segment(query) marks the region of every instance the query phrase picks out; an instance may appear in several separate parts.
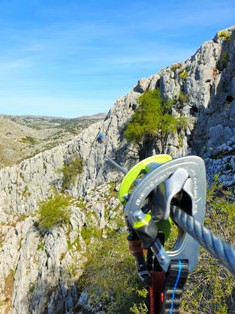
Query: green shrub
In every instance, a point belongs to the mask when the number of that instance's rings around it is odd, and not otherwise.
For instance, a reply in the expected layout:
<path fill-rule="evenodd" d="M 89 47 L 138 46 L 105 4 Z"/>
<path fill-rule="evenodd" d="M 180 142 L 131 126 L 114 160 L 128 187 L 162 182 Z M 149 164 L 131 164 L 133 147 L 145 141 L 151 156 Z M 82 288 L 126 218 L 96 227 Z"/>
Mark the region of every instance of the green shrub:
<path fill-rule="evenodd" d="M 232 35 L 232 33 L 227 31 L 221 30 L 223 31 L 219 31 L 218 33 L 218 37 L 223 40 L 230 40 L 230 39 Z"/>
<path fill-rule="evenodd" d="M 72 183 L 74 183 L 77 176 L 82 173 L 83 167 L 83 159 L 79 157 L 76 156 L 68 160 L 63 167 L 64 168 L 59 169 L 59 172 L 61 172 L 63 176 L 63 179 L 62 186 L 64 190 L 68 189 Z"/>
<path fill-rule="evenodd" d="M 89 226 L 85 225 L 86 226 L 83 226 L 81 231 L 81 235 L 86 244 L 89 245 L 92 238 L 100 239 L 102 235 L 102 229 L 98 229 L 98 228 L 93 226 Z"/>
<path fill-rule="evenodd" d="M 38 245 L 37 250 L 44 250 L 45 248 L 45 244 L 42 242 L 41 241 Z"/>
<path fill-rule="evenodd" d="M 68 197 L 64 195 L 60 194 L 56 194 L 56 195 L 40 202 L 39 205 L 38 213 L 39 217 L 38 222 L 38 227 L 42 230 L 40 231 L 46 232 L 56 226 L 69 223 L 71 214 L 71 209 L 70 211 L 69 207 L 71 204 L 71 199 Z"/>
<path fill-rule="evenodd" d="M 27 136 L 23 138 L 22 137 L 21 142 L 26 143 L 30 143 L 28 144 L 35 145 L 37 143 L 36 139 L 30 136 Z"/>
<path fill-rule="evenodd" d="M 188 72 L 184 70 L 184 71 L 180 73 L 180 75 L 181 79 L 185 80 L 187 77 L 189 73 Z"/>

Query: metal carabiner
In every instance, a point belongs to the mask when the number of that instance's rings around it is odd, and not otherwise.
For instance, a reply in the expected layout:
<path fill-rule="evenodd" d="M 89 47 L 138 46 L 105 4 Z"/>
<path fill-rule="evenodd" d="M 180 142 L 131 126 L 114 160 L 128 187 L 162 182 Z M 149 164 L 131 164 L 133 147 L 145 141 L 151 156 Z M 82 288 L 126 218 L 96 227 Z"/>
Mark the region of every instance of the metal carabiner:
<path fill-rule="evenodd" d="M 136 165 L 129 171 L 126 174 L 121 183 L 119 191 L 119 197 L 121 204 L 125 204 L 131 188 L 133 184 L 137 184 L 142 180 L 138 180 L 139 175 L 148 173 L 158 166 L 171 160 L 172 159 L 170 155 L 164 154 L 159 154 L 161 155 L 157 155 L 149 157 L 141 161 Z M 120 166 L 114 163 L 112 160 L 108 159 L 108 161 L 111 161 L 115 166 L 120 168 Z M 127 170 L 123 169 L 122 171 L 123 173 Z"/>
<path fill-rule="evenodd" d="M 206 188 L 206 174 L 204 162 L 200 157 L 194 156 L 187 156 L 156 165 L 151 165 L 151 162 L 145 164 L 146 170 L 149 166 L 149 172 L 141 179 L 133 190 L 125 206 L 125 212 L 128 220 L 139 236 L 143 244 L 143 248 L 151 248 L 156 256 L 161 267 L 166 272 L 171 261 L 177 259 L 187 259 L 189 262 L 189 272 L 192 272 L 196 265 L 199 252 L 199 244 L 191 236 L 180 229 L 177 240 L 172 251 L 165 251 L 162 244 L 157 237 L 158 231 L 156 222 L 169 222 L 169 219 L 172 206 L 181 207 L 189 214 L 195 217 L 195 219 L 203 224 L 205 212 Z M 144 212 L 143 209 L 147 198 L 150 197 L 151 193 L 155 194 L 150 204 L 151 214 Z M 120 199 L 125 202 L 123 193 L 127 193 L 129 189 L 124 189 L 125 183 L 125 177 L 121 186 L 120 191 Z M 127 187 L 130 188 L 130 183 Z"/>

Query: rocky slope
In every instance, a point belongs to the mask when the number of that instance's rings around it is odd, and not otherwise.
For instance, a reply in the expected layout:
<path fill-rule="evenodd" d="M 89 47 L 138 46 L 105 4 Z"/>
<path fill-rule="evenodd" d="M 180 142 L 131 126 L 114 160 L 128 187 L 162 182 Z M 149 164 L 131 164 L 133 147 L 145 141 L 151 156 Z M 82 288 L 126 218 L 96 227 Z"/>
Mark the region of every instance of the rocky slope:
<path fill-rule="evenodd" d="M 235 132 L 235 26 L 217 34 L 214 39 L 204 43 L 193 56 L 184 62 L 173 65 L 146 79 L 140 79 L 136 86 L 125 96 L 118 99 L 103 122 L 99 122 L 87 128 L 71 140 L 50 150 L 42 152 L 33 157 L 11 167 L 6 167 L 0 170 L 0 209 L 1 231 L 0 266 L 0 313 L 74 313 L 80 294 L 77 281 L 82 271 L 83 264 L 86 259 L 87 244 L 84 237 L 83 228 L 90 224 L 99 229 L 115 228 L 116 218 L 120 216 L 117 197 L 110 192 L 110 182 L 117 186 L 122 178 L 105 160 L 106 155 L 111 157 L 124 167 L 129 168 L 136 163 L 137 154 L 132 151 L 136 149 L 126 143 L 123 133 L 126 123 L 134 112 L 138 97 L 146 90 L 160 87 L 163 97 L 177 99 L 178 105 L 174 114 L 183 113 L 188 119 L 188 129 L 168 138 L 165 152 L 177 157 L 192 154 L 196 154 L 203 157 L 207 165 L 208 180 L 212 181 L 214 175 L 219 174 L 219 180 L 226 186 L 235 186 L 234 164 Z M 37 210 L 39 201 L 47 199 L 56 191 L 61 193 L 63 178 L 60 169 L 74 156 L 84 159 L 83 171 L 67 191 L 72 196 L 71 209 L 72 213 L 69 226 L 54 228 L 43 235 L 37 227 Z M 104 144 L 98 144 L 96 138 L 100 131 L 104 136 Z M 153 153 L 158 147 L 152 147 Z"/>

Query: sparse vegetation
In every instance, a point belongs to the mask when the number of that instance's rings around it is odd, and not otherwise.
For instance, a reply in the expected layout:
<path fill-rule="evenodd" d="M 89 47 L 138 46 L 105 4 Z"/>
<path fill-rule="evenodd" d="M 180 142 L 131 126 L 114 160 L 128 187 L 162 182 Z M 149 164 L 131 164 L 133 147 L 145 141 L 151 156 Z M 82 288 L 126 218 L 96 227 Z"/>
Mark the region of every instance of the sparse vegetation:
<path fill-rule="evenodd" d="M 79 238 L 78 238 L 72 242 L 69 240 L 67 240 L 68 250 L 73 250 L 71 249 L 78 250 L 81 248 Z"/>
<path fill-rule="evenodd" d="M 35 145 L 37 141 L 36 140 L 36 139 L 30 136 L 27 136 L 21 139 L 22 144 L 23 143 L 30 144 L 31 145 Z"/>
<path fill-rule="evenodd" d="M 31 294 L 34 292 L 35 288 L 35 284 L 34 283 L 30 283 L 29 292 Z"/>
<path fill-rule="evenodd" d="M 229 60 L 229 55 L 227 51 L 223 51 L 220 57 L 220 58 L 217 63 L 217 68 L 219 71 L 223 71 L 226 67 L 227 69 L 227 67 Z"/>
<path fill-rule="evenodd" d="M 179 134 L 178 137 L 178 144 L 181 149 L 183 146 L 183 138 L 181 134 Z"/>
<path fill-rule="evenodd" d="M 25 185 L 24 190 L 22 194 L 23 197 L 28 197 L 32 194 L 29 192 L 29 188 L 28 185 Z"/>
<path fill-rule="evenodd" d="M 40 242 L 38 245 L 37 250 L 44 250 L 45 249 L 45 245 L 44 242 Z"/>
<path fill-rule="evenodd" d="M 74 183 L 77 176 L 82 173 L 83 167 L 83 162 L 82 158 L 76 156 L 68 160 L 63 167 L 57 171 L 62 172 L 63 178 L 62 186 L 64 190 L 68 189 L 72 183 Z"/>
<path fill-rule="evenodd" d="M 126 239 L 126 233 L 121 233 L 113 232 L 109 237 L 100 241 L 92 246 L 91 257 L 86 264 L 83 274 L 78 283 L 82 290 L 88 291 L 89 295 L 89 304 L 102 305 L 102 309 L 108 313 L 121 313 L 125 314 L 130 313 L 130 308 L 132 308 L 131 312 L 136 313 L 147 313 L 145 312 L 138 312 L 139 308 L 145 309 L 144 300 L 144 293 L 140 293 L 143 289 L 141 282 L 138 277 L 133 257 L 129 254 Z"/>
<path fill-rule="evenodd" d="M 187 77 L 189 73 L 185 70 L 184 71 L 180 73 L 180 76 L 182 80 L 185 80 Z"/>
<path fill-rule="evenodd" d="M 86 244 L 89 245 L 92 238 L 100 239 L 102 235 L 102 229 L 99 229 L 93 226 L 89 226 L 85 225 L 82 227 L 81 234 L 81 235 Z"/>
<path fill-rule="evenodd" d="M 201 249 L 201 252 L 198 265 L 195 271 L 190 275 L 185 293 L 183 295 L 183 299 L 182 310 L 188 313 L 223 314 L 233 313 L 235 310 L 235 283 L 232 276 L 227 269 L 220 265 L 220 263 L 211 256 L 205 249 Z M 205 223 L 209 229 L 226 241 L 232 244 L 235 244 L 235 203 L 232 194 L 228 191 L 224 190 L 222 185 L 216 183 L 208 190 L 207 205 L 207 213 Z"/>
<path fill-rule="evenodd" d="M 171 70 L 175 72 L 176 70 L 181 68 L 182 67 L 182 63 L 175 63 L 177 64 L 173 64 L 171 67 Z"/>
<path fill-rule="evenodd" d="M 218 32 L 218 37 L 223 40 L 230 40 L 230 39 L 232 35 L 232 33 L 224 30 Z"/>
<path fill-rule="evenodd" d="M 71 204 L 71 198 L 63 194 L 57 194 L 52 197 L 50 197 L 46 200 L 44 200 L 39 203 L 38 216 L 39 216 L 38 221 L 38 225 L 39 229 L 43 232 L 46 232 L 50 230 L 54 227 L 59 225 L 68 224 L 70 220 L 71 212 L 72 211 L 68 208 Z"/>

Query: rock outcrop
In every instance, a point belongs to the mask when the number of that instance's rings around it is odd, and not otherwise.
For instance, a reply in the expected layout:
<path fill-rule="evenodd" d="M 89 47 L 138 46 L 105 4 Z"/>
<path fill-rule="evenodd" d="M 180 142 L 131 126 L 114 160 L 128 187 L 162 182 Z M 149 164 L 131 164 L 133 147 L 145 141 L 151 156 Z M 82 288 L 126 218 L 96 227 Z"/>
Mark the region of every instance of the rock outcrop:
<path fill-rule="evenodd" d="M 175 157 L 195 154 L 204 158 L 207 167 L 208 181 L 212 182 L 214 175 L 219 173 L 219 181 L 226 186 L 235 186 L 235 180 L 235 27 L 231 27 L 217 34 L 214 39 L 204 43 L 193 56 L 184 62 L 175 64 L 148 78 L 139 80 L 136 86 L 125 96 L 119 98 L 109 112 L 104 121 L 90 126 L 69 142 L 39 154 L 12 167 L 7 167 L 0 170 L 0 206 L 1 236 L 0 259 L 0 312 L 17 314 L 39 313 L 72 313 L 80 296 L 76 283 L 82 272 L 82 265 L 86 258 L 86 243 L 81 234 L 82 228 L 88 224 L 88 220 L 98 228 L 115 227 L 114 217 L 118 214 L 118 199 L 109 193 L 108 182 L 120 183 L 121 177 L 106 161 L 105 157 L 109 156 L 128 169 L 137 162 L 137 151 L 126 142 L 124 135 L 125 124 L 131 117 L 137 105 L 138 96 L 149 89 L 160 88 L 163 97 L 177 100 L 177 105 L 174 114 L 182 114 L 188 118 L 188 126 L 186 130 L 168 138 L 165 152 Z M 84 163 L 82 172 L 70 186 L 67 191 L 72 198 L 70 226 L 53 228 L 51 232 L 42 235 L 37 227 L 37 210 L 39 202 L 53 195 L 54 191 L 61 191 L 63 178 L 60 169 L 74 156 L 82 158 Z M 103 135 L 103 143 L 99 144 L 96 139 L 100 131 Z M 109 215 L 105 212 L 109 207 Z"/>

